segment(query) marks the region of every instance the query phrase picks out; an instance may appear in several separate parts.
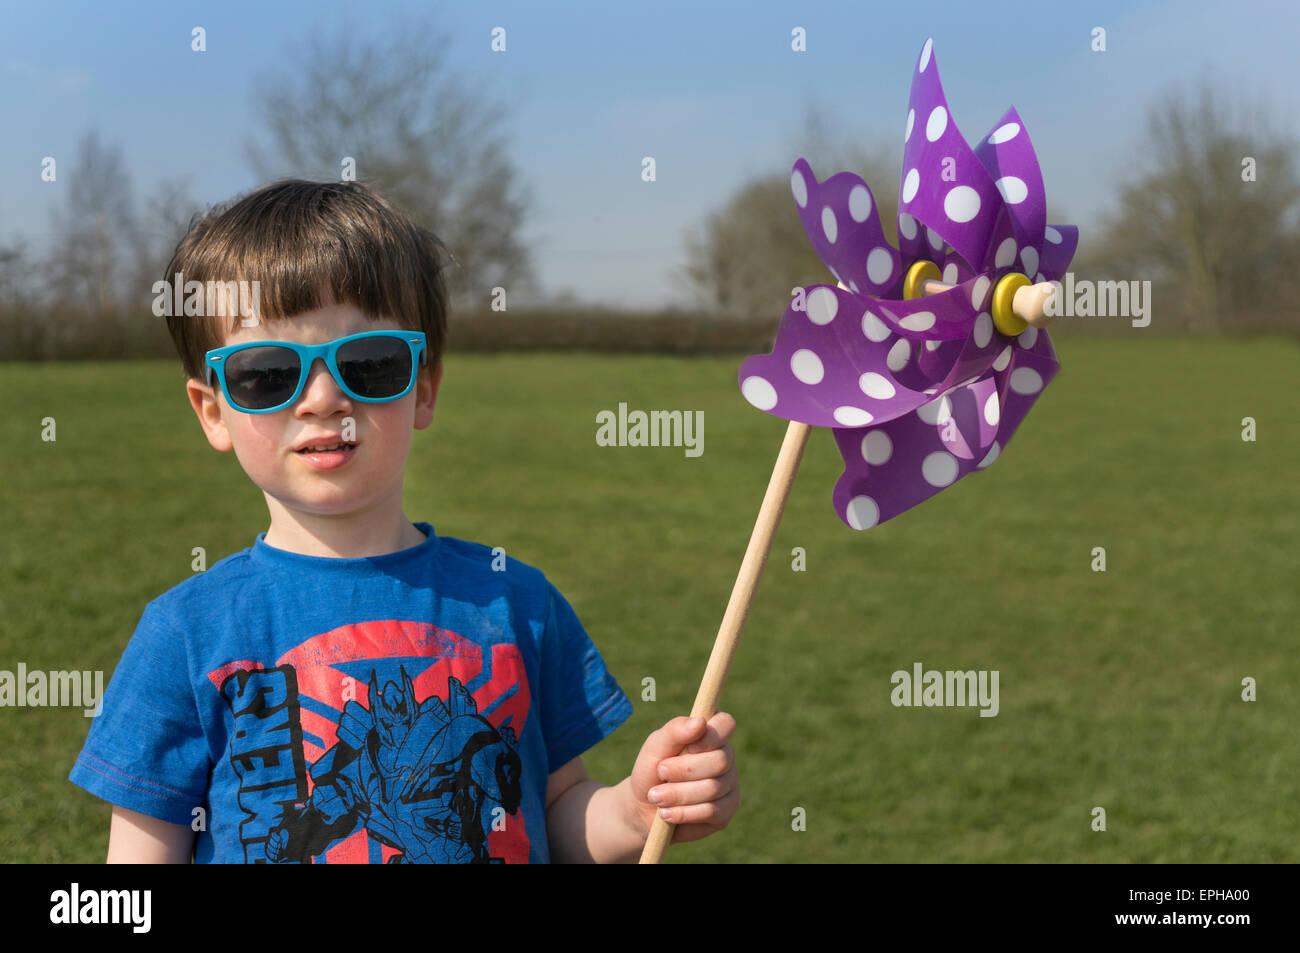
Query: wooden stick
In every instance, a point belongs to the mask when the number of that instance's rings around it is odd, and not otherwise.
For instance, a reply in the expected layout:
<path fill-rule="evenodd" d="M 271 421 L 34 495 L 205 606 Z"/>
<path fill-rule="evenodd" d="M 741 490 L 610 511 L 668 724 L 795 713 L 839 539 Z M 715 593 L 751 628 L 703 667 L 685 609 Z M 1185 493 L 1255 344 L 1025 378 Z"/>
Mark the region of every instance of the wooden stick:
<path fill-rule="evenodd" d="M 1016 315 L 1029 324 L 1039 328 L 1045 328 L 1052 323 L 1054 316 L 1045 314 L 1046 302 L 1057 292 L 1053 282 L 1041 282 L 1018 289 L 1013 298 L 1012 309 Z M 948 291 L 957 286 L 928 278 L 920 283 L 923 293 L 927 295 L 937 294 Z"/>
<path fill-rule="evenodd" d="M 756 587 L 766 561 L 812 426 L 791 420 L 765 494 L 704 675 L 690 716 L 707 720 L 715 714 L 723 686 L 752 602 Z M 659 864 L 677 826 L 656 815 L 640 860 L 642 864 Z"/>

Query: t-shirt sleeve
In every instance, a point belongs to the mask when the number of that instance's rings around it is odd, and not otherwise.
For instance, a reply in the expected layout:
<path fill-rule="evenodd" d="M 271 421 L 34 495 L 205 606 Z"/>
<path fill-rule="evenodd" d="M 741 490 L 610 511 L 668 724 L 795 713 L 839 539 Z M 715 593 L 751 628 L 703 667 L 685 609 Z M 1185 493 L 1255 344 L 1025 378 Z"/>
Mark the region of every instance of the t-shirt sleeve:
<path fill-rule="evenodd" d="M 607 668 L 601 656 L 568 601 L 548 582 L 548 611 L 541 641 L 541 720 L 547 746 L 549 772 L 555 771 L 606 737 L 631 716 L 633 709 L 630 701 Z"/>
<path fill-rule="evenodd" d="M 93 719 L 86 742 L 69 775 L 70 781 L 113 804 L 173 823 L 190 825 L 194 808 L 204 804 L 211 765 L 190 679 L 183 632 L 170 623 L 167 615 L 155 600 L 146 607 L 104 694 L 102 711 Z"/>

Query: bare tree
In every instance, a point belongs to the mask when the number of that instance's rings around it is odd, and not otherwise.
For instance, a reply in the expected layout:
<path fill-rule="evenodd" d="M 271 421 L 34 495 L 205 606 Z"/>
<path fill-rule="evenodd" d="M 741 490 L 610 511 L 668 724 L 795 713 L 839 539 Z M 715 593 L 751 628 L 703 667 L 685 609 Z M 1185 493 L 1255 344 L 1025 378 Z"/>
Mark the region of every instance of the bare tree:
<path fill-rule="evenodd" d="M 1300 207 L 1300 187 L 1294 157 L 1294 142 L 1270 131 L 1267 117 L 1225 104 L 1209 82 L 1193 93 L 1169 95 L 1150 109 L 1135 178 L 1119 186 L 1117 209 L 1102 218 L 1100 250 L 1093 258 L 1098 269 L 1113 278 L 1152 280 L 1160 297 L 1172 304 L 1194 331 L 1241 326 L 1245 315 L 1274 307 L 1285 309 L 1293 329 L 1300 326 L 1293 298 L 1300 251 L 1296 220 Z"/>
<path fill-rule="evenodd" d="M 791 192 L 789 168 L 744 185 L 723 207 L 710 215 L 701 228 L 688 230 L 685 239 L 688 260 L 684 276 L 702 304 L 728 315 L 776 323 L 789 303 L 793 287 L 834 280 L 816 254 L 806 234 Z M 827 131 L 829 124 L 815 106 L 809 106 L 805 114 L 804 145 L 791 152 L 791 166 L 800 155 L 807 159 L 820 180 L 842 171 L 851 171 L 862 177 L 876 198 L 886 236 L 894 239 L 899 177 L 897 162 L 890 164 L 885 148 L 872 149 L 837 139 Z"/>
<path fill-rule="evenodd" d="M 377 187 L 448 245 L 460 267 L 448 274 L 454 301 L 474 307 L 486 306 L 491 289 L 498 285 L 513 291 L 534 287 L 529 258 L 517 235 L 529 205 L 506 153 L 502 125 L 506 112 L 466 78 L 449 72 L 442 56 L 450 41 L 422 21 L 389 29 L 382 43 L 360 40 L 351 22 L 330 39 L 316 30 L 291 59 L 288 74 L 263 83 L 261 96 L 268 132 L 266 148 L 250 143 L 249 156 L 262 178 L 294 176 L 337 181 L 345 156 L 355 159 L 357 179 Z"/>
<path fill-rule="evenodd" d="M 137 223 L 133 208 L 132 186 L 119 148 L 102 142 L 97 130 L 92 128 L 79 142 L 74 164 L 57 169 L 64 201 L 53 210 L 53 235 L 47 260 L 45 297 L 58 300 L 70 312 L 83 314 L 93 321 L 116 309 L 129 293 L 131 267 L 138 244 Z"/>

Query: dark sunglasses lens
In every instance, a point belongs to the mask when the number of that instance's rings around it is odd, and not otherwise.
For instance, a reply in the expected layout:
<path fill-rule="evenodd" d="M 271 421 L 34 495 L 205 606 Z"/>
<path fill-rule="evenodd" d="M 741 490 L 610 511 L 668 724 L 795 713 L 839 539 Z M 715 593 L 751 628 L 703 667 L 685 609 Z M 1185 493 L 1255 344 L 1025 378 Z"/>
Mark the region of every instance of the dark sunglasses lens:
<path fill-rule="evenodd" d="M 411 379 L 411 350 L 405 339 L 398 337 L 371 337 L 349 341 L 338 349 L 336 360 L 340 374 L 348 387 L 362 397 L 378 399 L 394 397 L 406 389 Z"/>
<path fill-rule="evenodd" d="M 225 379 L 229 398 L 234 405 L 247 409 L 265 409 L 277 406 L 289 400 L 297 387 L 301 370 L 300 360 L 296 353 L 286 348 L 275 346 L 249 348 L 232 353 L 225 358 Z"/>

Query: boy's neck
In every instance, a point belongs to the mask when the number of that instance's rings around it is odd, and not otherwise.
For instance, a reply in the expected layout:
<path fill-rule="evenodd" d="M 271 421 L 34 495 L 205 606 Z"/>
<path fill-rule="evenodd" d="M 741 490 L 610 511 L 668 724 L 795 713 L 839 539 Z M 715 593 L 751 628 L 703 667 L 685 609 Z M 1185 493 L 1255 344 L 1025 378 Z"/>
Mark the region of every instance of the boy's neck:
<path fill-rule="evenodd" d="M 373 514 L 357 513 L 342 517 L 317 517 L 310 514 L 294 513 L 273 505 L 271 525 L 263 539 L 266 544 L 275 548 L 304 555 L 331 558 L 361 558 L 385 555 L 419 546 L 428 538 L 409 521 L 400 509 L 390 518 L 379 520 Z"/>

